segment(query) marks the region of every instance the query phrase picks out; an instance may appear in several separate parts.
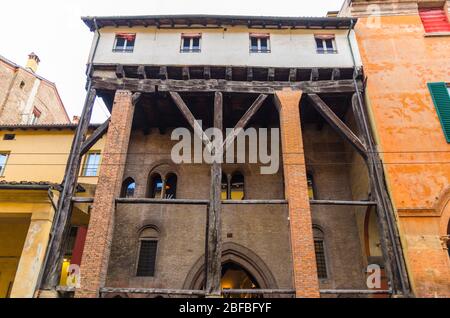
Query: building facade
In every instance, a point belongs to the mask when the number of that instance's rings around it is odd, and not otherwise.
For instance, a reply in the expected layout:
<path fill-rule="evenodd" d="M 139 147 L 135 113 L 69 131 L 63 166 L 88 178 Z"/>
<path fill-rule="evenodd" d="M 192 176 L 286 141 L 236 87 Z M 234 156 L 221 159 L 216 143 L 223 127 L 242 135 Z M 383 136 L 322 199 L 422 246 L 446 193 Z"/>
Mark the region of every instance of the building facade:
<path fill-rule="evenodd" d="M 40 60 L 36 54 L 32 53 L 29 56 L 26 67 L 23 67 L 1 56 L 0 57 L 0 124 L 4 125 L 19 124 L 69 124 L 70 120 L 65 109 L 58 92 L 55 84 L 40 76 L 36 73 Z"/>
<path fill-rule="evenodd" d="M 82 19 L 94 33 L 88 72 L 88 95 L 75 137 L 65 177 L 65 188 L 61 193 L 54 241 L 50 244 L 40 297 L 58 296 L 99 297 L 364 297 L 409 296 L 411 292 L 391 202 L 385 184 L 364 101 L 363 71 L 353 28 L 358 20 L 351 18 L 305 18 L 202 16 L 87 17 Z M 84 201 L 76 197 L 75 190 L 83 151 L 91 146 L 85 139 L 94 101 L 97 96 L 103 98 L 112 115 L 92 136 L 102 135 L 108 126 L 96 194 Z M 91 202 L 92 208 L 76 288 L 59 288 L 64 241 L 70 230 L 71 205 L 66 202 Z M 228 136 L 227 156 L 232 153 L 226 162 L 196 160 L 194 152 L 182 150 L 184 161 L 178 163 L 173 152 L 179 145 L 181 128 L 183 133 L 195 136 L 186 143 L 213 157 L 223 146 L 209 147 L 208 127 L 224 133 L 227 128 L 236 128 Z M 265 156 L 249 159 L 262 149 L 270 148 L 271 161 Z M 262 173 L 268 164 L 277 166 L 271 173 Z M 244 143 L 238 129 L 244 129 L 249 142 Z M 257 142 L 269 134 L 270 146 Z M 373 273 L 377 278 L 374 285 L 367 283 Z M 238 160 L 241 152 L 248 159 Z"/>
<path fill-rule="evenodd" d="M 448 166 L 449 140 L 448 120 L 450 105 L 450 95 L 448 91 L 450 80 L 450 54 L 448 48 L 450 44 L 449 1 L 346 1 L 340 16 L 354 16 L 359 18 L 355 30 L 367 80 L 367 101 L 378 146 L 377 150 L 382 158 L 388 184 L 400 230 L 403 247 L 414 293 L 419 297 L 450 297 L 450 263 L 448 247 L 450 225 L 449 190 L 450 170 Z"/>
<path fill-rule="evenodd" d="M 31 298 L 39 288 L 42 275 L 41 271 L 44 261 L 59 197 L 72 142 L 77 124 L 27 125 L 15 124 L 17 125 L 0 125 L 0 154 L 1 158 L 0 197 L 0 297 Z M 74 203 L 70 226 L 69 242 L 65 250 L 64 265 L 78 263 L 82 252 L 80 243 L 84 238 L 89 220 L 88 204 Z M 77 196 L 92 196 L 95 190 L 99 166 L 95 158 L 101 154 L 103 143 L 101 139 L 84 157 L 76 192 Z M 66 270 L 62 270 L 60 284 L 65 285 Z M 97 127 L 91 126 L 89 134 Z"/>

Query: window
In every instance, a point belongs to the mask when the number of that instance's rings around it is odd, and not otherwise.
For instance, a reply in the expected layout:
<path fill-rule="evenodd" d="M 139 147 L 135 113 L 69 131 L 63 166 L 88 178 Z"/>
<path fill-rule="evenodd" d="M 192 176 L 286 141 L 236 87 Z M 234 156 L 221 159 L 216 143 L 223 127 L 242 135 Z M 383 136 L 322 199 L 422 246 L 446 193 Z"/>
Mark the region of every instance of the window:
<path fill-rule="evenodd" d="M 164 197 L 167 199 L 176 199 L 177 180 L 177 176 L 174 174 L 169 174 L 166 179 L 165 186 L 165 193 Z"/>
<path fill-rule="evenodd" d="M 335 39 L 335 35 L 327 34 L 316 34 L 315 37 L 317 52 L 317 53 L 322 54 L 330 54 L 337 53 L 336 43 Z"/>
<path fill-rule="evenodd" d="M 450 25 L 446 11 L 445 7 L 433 7 L 429 8 L 419 8 L 419 13 L 426 33 L 450 32 Z"/>
<path fill-rule="evenodd" d="M 316 261 L 318 276 L 319 279 L 324 279 L 328 278 L 326 259 L 325 253 L 324 240 L 324 235 L 322 230 L 315 226 L 313 228 L 314 242 Z"/>
<path fill-rule="evenodd" d="M 9 153 L 0 153 L 0 176 L 4 176 L 6 166 L 9 155 Z"/>
<path fill-rule="evenodd" d="M 3 138 L 3 140 L 12 141 L 10 140 L 15 140 L 15 136 L 17 135 L 14 134 L 5 134 Z"/>
<path fill-rule="evenodd" d="M 98 176 L 99 164 L 100 166 L 101 153 L 99 152 L 89 152 L 86 157 L 82 176 L 89 177 L 94 177 Z"/>
<path fill-rule="evenodd" d="M 227 200 L 229 198 L 228 191 L 228 179 L 227 175 L 223 174 L 222 173 L 221 186 L 221 199 L 223 200 Z"/>
<path fill-rule="evenodd" d="M 313 179 L 312 175 L 308 174 L 307 177 L 307 183 L 308 195 L 310 200 L 314 200 L 315 198 L 314 182 Z"/>
<path fill-rule="evenodd" d="M 244 187 L 244 177 L 240 172 L 236 172 L 232 175 L 231 182 L 230 192 L 231 194 L 231 200 L 243 200 L 245 196 Z"/>
<path fill-rule="evenodd" d="M 250 52 L 253 53 L 270 53 L 270 36 L 269 34 L 265 34 L 251 33 L 250 36 Z"/>
<path fill-rule="evenodd" d="M 197 53 L 201 52 L 201 33 L 191 34 L 189 34 L 183 33 L 181 37 L 181 52 L 184 53 Z"/>
<path fill-rule="evenodd" d="M 41 112 L 35 107 L 34 106 L 32 114 L 30 116 L 29 120 L 29 124 L 33 125 L 38 123 L 38 121 L 41 115 Z"/>
<path fill-rule="evenodd" d="M 155 270 L 157 250 L 158 241 L 159 233 L 154 227 L 150 227 L 143 230 L 140 235 L 139 240 L 139 249 L 137 265 L 137 270 L 136 275 L 139 277 L 153 277 L 155 274 Z"/>
<path fill-rule="evenodd" d="M 450 95 L 447 84 L 442 82 L 435 83 L 428 83 L 428 87 L 437 112 L 438 116 L 439 117 L 444 134 L 448 143 L 450 143 Z"/>
<path fill-rule="evenodd" d="M 161 199 L 162 197 L 163 182 L 161 176 L 157 173 L 156 173 L 152 175 L 150 179 L 149 190 L 149 197 L 152 198 L 157 199 Z"/>
<path fill-rule="evenodd" d="M 136 34 L 124 33 L 123 33 L 116 34 L 113 50 L 113 52 L 132 53 L 134 50 L 135 42 L 136 38 Z"/>
<path fill-rule="evenodd" d="M 123 198 L 133 198 L 135 193 L 136 185 L 135 181 L 131 178 L 127 178 L 123 183 L 122 187 L 121 196 Z"/>

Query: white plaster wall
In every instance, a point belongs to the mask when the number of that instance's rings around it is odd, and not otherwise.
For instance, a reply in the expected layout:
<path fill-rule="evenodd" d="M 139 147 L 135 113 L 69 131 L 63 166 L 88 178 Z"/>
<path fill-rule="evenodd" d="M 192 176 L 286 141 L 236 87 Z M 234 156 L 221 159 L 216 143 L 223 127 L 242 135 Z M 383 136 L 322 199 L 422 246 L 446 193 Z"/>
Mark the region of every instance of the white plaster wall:
<path fill-rule="evenodd" d="M 102 28 L 99 44 L 94 59 L 94 63 L 140 64 L 161 65 L 217 65 L 222 66 L 231 65 L 235 66 L 288 67 L 352 67 L 353 63 L 347 39 L 348 30 L 258 30 L 241 27 L 228 27 L 226 31 L 222 29 L 163 29 L 136 27 L 132 28 Z M 271 53 L 249 53 L 249 36 L 250 32 L 270 33 L 270 39 Z M 115 35 L 122 32 L 137 34 L 134 53 L 116 53 L 112 51 Z M 316 54 L 315 33 L 335 34 L 338 54 Z M 180 53 L 181 33 L 202 33 L 201 53 Z M 352 40 L 358 66 L 361 64 L 356 42 L 352 31 Z"/>

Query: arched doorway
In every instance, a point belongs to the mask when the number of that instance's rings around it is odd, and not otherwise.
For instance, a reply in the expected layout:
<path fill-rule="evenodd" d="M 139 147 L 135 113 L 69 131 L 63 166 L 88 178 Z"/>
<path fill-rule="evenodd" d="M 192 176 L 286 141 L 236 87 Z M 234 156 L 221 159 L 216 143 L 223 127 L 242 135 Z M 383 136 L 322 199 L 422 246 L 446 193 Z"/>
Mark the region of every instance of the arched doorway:
<path fill-rule="evenodd" d="M 249 249 L 236 243 L 227 242 L 223 244 L 222 263 L 222 289 L 279 289 L 274 277 L 268 266 L 264 263 L 262 259 Z M 195 264 L 187 276 L 182 289 L 195 290 L 200 290 L 204 289 L 205 279 L 204 255 Z M 246 294 L 240 295 L 234 295 L 231 297 L 244 298 L 251 297 Z M 225 292 L 224 297 L 229 297 Z"/>
<path fill-rule="evenodd" d="M 252 275 L 244 268 L 238 264 L 232 262 L 228 262 L 222 265 L 222 271 L 221 286 L 224 291 L 231 289 L 247 290 L 256 289 L 260 289 L 260 285 Z M 224 293 L 224 298 L 259 298 L 258 295 L 254 295 L 246 293 L 238 294 L 228 294 Z"/>

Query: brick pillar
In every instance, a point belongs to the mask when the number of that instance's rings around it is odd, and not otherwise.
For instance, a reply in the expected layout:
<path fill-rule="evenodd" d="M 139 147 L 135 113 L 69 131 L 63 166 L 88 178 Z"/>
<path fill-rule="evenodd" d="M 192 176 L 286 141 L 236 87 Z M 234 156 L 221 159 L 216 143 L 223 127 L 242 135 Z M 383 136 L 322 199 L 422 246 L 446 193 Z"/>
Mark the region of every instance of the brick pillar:
<path fill-rule="evenodd" d="M 320 297 L 315 255 L 311 215 L 307 186 L 307 180 L 304 155 L 299 106 L 300 100 L 302 95 L 301 91 L 284 90 L 276 93 L 280 108 L 280 123 L 284 174 L 285 194 L 289 204 L 290 230 L 294 280 L 294 286 L 297 298 L 315 298 Z"/>
<path fill-rule="evenodd" d="M 107 270 L 114 223 L 114 219 L 115 199 L 120 196 L 121 187 L 127 154 L 132 122 L 134 111 L 131 92 L 120 90 L 116 92 L 111 116 L 111 120 L 107 134 L 100 171 L 98 183 L 96 188 L 94 201 L 92 210 L 82 259 L 80 272 L 81 276 L 81 288 L 76 291 L 75 297 L 79 298 L 86 297 L 93 298 L 99 296 L 99 288 L 104 287 Z"/>

